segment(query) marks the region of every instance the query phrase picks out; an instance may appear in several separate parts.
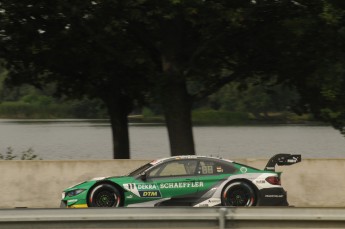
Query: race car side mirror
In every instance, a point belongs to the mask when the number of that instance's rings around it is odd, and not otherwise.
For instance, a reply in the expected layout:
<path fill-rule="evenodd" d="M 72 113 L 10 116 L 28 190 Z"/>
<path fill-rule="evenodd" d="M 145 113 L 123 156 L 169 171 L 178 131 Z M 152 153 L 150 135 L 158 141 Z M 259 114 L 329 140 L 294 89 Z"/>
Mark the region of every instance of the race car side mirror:
<path fill-rule="evenodd" d="M 146 181 L 147 180 L 147 176 L 145 172 L 141 173 L 140 176 L 141 180 Z"/>

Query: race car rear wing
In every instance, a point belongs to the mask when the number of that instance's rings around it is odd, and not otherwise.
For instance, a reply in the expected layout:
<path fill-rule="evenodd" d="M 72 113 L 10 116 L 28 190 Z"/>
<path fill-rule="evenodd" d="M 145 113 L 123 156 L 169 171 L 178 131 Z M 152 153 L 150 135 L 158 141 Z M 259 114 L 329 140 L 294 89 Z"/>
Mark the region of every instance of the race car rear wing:
<path fill-rule="evenodd" d="M 275 167 L 276 165 L 281 166 L 285 166 L 295 164 L 299 162 L 301 162 L 302 158 L 301 155 L 283 154 L 276 154 L 269 160 L 265 168 L 265 170 L 271 171 L 275 171 Z"/>

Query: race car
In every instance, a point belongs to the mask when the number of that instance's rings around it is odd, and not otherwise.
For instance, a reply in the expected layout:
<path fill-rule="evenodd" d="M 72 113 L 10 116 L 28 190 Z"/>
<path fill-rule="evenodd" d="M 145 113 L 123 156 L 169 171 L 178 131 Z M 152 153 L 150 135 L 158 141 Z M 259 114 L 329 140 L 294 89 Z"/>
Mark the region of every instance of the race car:
<path fill-rule="evenodd" d="M 301 161 L 301 155 L 281 154 L 277 154 L 269 160 L 264 170 L 258 169 L 229 160 L 214 157 L 198 156 L 193 155 L 189 156 L 178 156 L 155 160 L 142 166 L 125 176 L 115 177 L 96 178 L 76 185 L 63 191 L 62 196 L 61 207 L 66 208 L 109 207 L 130 207 L 187 206 L 200 207 L 223 206 L 288 206 L 286 191 L 282 188 L 280 179 L 281 173 L 275 171 L 275 165 L 291 165 Z"/>

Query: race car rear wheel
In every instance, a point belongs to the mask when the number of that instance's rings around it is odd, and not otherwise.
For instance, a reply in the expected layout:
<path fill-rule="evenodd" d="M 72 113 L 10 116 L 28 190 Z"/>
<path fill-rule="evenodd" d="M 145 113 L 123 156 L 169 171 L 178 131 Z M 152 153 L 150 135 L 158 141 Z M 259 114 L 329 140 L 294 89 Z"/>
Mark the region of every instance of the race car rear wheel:
<path fill-rule="evenodd" d="M 224 189 L 221 199 L 222 199 L 222 205 L 227 206 L 251 206 L 255 205 L 256 201 L 256 195 L 254 190 L 250 185 L 245 182 L 241 181 L 237 181 L 227 185 Z"/>
<path fill-rule="evenodd" d="M 109 184 L 103 183 L 105 184 L 100 184 L 94 187 L 91 191 L 89 197 L 89 207 L 119 207 L 121 202 L 121 194 L 117 188 L 110 184 Z"/>

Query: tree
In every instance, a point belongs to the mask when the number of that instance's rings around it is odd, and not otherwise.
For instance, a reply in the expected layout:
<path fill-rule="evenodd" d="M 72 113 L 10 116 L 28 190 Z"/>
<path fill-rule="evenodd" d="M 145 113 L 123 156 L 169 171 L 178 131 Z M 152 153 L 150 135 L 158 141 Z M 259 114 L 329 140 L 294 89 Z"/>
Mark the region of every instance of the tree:
<path fill-rule="evenodd" d="M 129 158 L 129 147 L 127 117 L 133 104 L 145 97 L 148 87 L 152 95 L 163 105 L 170 141 L 171 154 L 195 154 L 191 120 L 191 109 L 193 102 L 214 92 L 227 83 L 234 81 L 245 83 L 247 78 L 254 77 L 263 82 L 277 79 L 277 84 L 284 84 L 296 87 L 302 98 L 296 109 L 306 108 L 318 116 L 332 121 L 336 127 L 344 120 L 343 109 L 343 39 L 343 10 L 340 2 L 328 0 L 317 0 L 313 1 L 295 0 L 268 1 L 264 0 L 230 0 L 212 1 L 192 0 L 186 1 L 176 0 L 156 1 L 158 0 L 76 1 L 69 3 L 60 0 L 48 3 L 42 0 L 25 2 L 0 0 L 2 18 L 0 34 L 2 46 L 1 55 L 5 57 L 10 74 L 8 82 L 14 84 L 28 82 L 41 86 L 53 80 L 58 85 L 59 93 L 74 96 L 88 95 L 101 98 L 107 105 L 111 117 L 114 139 L 115 158 Z"/>
<path fill-rule="evenodd" d="M 207 98 L 211 107 L 215 109 L 231 111 L 250 112 L 258 119 L 268 118 L 268 112 L 274 112 L 291 111 L 290 106 L 299 100 L 298 94 L 295 89 L 282 85 L 277 85 L 274 80 L 267 82 L 258 82 L 253 78 L 247 80 L 245 86 L 237 82 L 233 82 L 226 85 L 217 92 Z"/>
<path fill-rule="evenodd" d="M 289 39 L 295 33 L 286 24 L 289 20 L 302 17 L 305 9 L 295 1 L 202 1 L 198 0 L 184 1 L 168 0 L 170 1 L 138 1 L 126 12 L 128 20 L 128 33 L 136 37 L 151 58 L 156 68 L 153 82 L 156 87 L 156 93 L 163 107 L 169 135 L 171 155 L 190 154 L 195 154 L 191 122 L 191 107 L 194 102 L 216 91 L 225 84 L 234 81 L 244 81 L 250 77 L 260 78 L 264 81 L 276 76 L 281 68 L 280 63 L 281 52 L 286 50 Z"/>
<path fill-rule="evenodd" d="M 337 128 L 345 132 L 344 63 L 344 3 L 335 0 L 299 1 L 292 0 L 270 1 L 261 0 L 253 1 L 172 1 L 140 1 L 129 13 L 129 27 L 129 32 L 140 38 L 141 43 L 156 64 L 156 74 L 154 80 L 165 114 L 170 140 L 172 155 L 185 154 L 194 154 L 194 149 L 190 118 L 191 103 L 214 92 L 227 83 L 237 81 L 245 84 L 247 78 L 260 79 L 262 83 L 276 80 L 277 85 L 282 84 L 296 89 L 299 94 L 299 104 L 290 104 L 296 112 L 310 112 L 317 118 L 330 122 Z"/>
<path fill-rule="evenodd" d="M 85 94 L 102 97 L 108 107 L 112 123 L 115 148 L 124 152 L 127 148 L 128 137 L 121 139 L 126 133 L 126 116 L 130 110 L 133 94 L 143 90 L 133 90 L 133 82 L 145 79 L 145 77 L 135 77 L 143 73 L 153 76 L 150 81 L 156 85 L 157 96 L 164 108 L 170 141 L 172 154 L 195 154 L 191 122 L 191 106 L 194 101 L 212 93 L 227 82 L 241 76 L 250 76 L 251 72 L 245 68 L 239 57 L 242 51 L 238 48 L 245 30 L 242 23 L 243 17 L 247 17 L 255 4 L 251 1 L 222 1 L 218 2 L 197 0 L 189 1 L 92 1 L 79 1 L 67 4 L 60 0 L 52 4 L 41 1 L 23 3 L 3 0 L 2 5 L 5 16 L 3 33 L 5 37 L 3 41 L 6 45 L 5 53 L 10 73 L 9 78 L 11 83 L 32 82 L 39 86 L 51 80 L 56 81 L 61 94 L 67 94 L 71 96 Z M 123 148 L 115 146 L 122 143 Z M 198 85 L 192 89 L 190 85 Z"/>
<path fill-rule="evenodd" d="M 163 108 L 170 141 L 171 155 L 190 154 L 195 154 L 192 130 L 191 115 L 192 102 L 215 91 L 222 85 L 235 77 L 234 68 L 229 67 L 234 60 L 234 54 L 229 54 L 239 40 L 237 32 L 241 26 L 239 21 L 243 15 L 242 10 L 249 5 L 249 1 L 222 1 L 218 2 L 193 0 L 189 1 L 181 1 L 170 0 L 166 1 L 136 1 L 126 12 L 128 24 L 128 31 L 140 44 L 155 65 L 155 73 L 150 79 L 155 86 L 153 91 Z M 227 68 L 231 68 L 231 73 L 223 73 Z M 224 48 L 228 46 L 228 51 Z"/>
<path fill-rule="evenodd" d="M 345 132 L 345 96 L 344 92 L 345 88 L 345 70 L 344 47 L 345 35 L 344 31 L 345 7 L 342 1 L 337 1 L 330 0 L 326 1 L 299 1 L 298 4 L 302 7 L 304 14 L 299 17 L 290 19 L 286 21 L 287 26 L 291 28 L 292 34 L 288 37 L 290 42 L 286 44 L 286 48 L 282 52 L 277 73 L 280 82 L 289 85 L 293 85 L 297 90 L 300 96 L 299 103 L 295 104 L 294 108 L 297 113 L 307 112 L 313 114 L 315 118 L 330 123 L 344 134 Z"/>
<path fill-rule="evenodd" d="M 254 55 L 248 54 L 248 63 L 256 56 L 261 58 L 264 62 L 254 60 L 253 64 L 258 64 L 261 68 L 261 80 L 269 80 L 273 77 L 277 79 L 277 84 L 282 84 L 296 88 L 299 95 L 299 100 L 297 104 L 291 104 L 296 113 L 312 113 L 316 119 L 325 121 L 330 123 L 344 134 L 345 132 L 345 93 L 344 95 L 345 85 L 344 76 L 345 70 L 344 47 L 345 35 L 344 31 L 345 7 L 343 1 L 331 0 L 301 1 L 277 1 L 274 3 L 267 1 L 257 1 L 264 10 L 258 10 L 253 16 L 253 26 L 261 22 L 265 22 L 265 27 L 270 28 L 269 18 L 272 19 L 272 13 L 277 11 L 281 13 L 275 15 L 275 24 L 282 25 L 275 30 L 271 30 L 271 34 L 266 30 L 260 34 L 260 37 L 272 38 L 265 41 L 270 45 L 266 46 L 267 50 L 263 55 Z M 248 47 L 249 52 L 253 53 L 265 49 Z M 253 37 L 249 34 L 256 30 L 250 29 L 247 38 Z M 260 46 L 266 42 L 260 43 L 255 42 L 252 44 Z M 251 43 L 244 40 L 242 44 L 247 45 Z M 271 63 L 269 66 L 264 63 Z M 283 4 L 287 7 L 282 8 Z"/>
<path fill-rule="evenodd" d="M 0 2 L 2 17 L 1 23 L 4 28 L 1 32 L 3 47 L 1 54 L 6 60 L 6 67 L 9 71 L 7 83 L 13 85 L 30 83 L 43 88 L 47 83 L 54 82 L 57 86 L 57 94 L 72 97 L 81 97 L 85 95 L 102 99 L 107 106 L 112 125 L 114 149 L 114 158 L 129 158 L 129 144 L 127 115 L 131 112 L 133 104 L 142 100 L 146 82 L 144 75 L 147 71 L 147 64 L 140 53 L 140 49 L 126 37 L 126 32 L 124 27 L 127 23 L 117 17 L 121 9 L 121 2 L 106 1 L 101 3 L 94 1 L 74 1 L 73 3 L 62 1 L 49 2 L 45 1 L 4 1 Z"/>

